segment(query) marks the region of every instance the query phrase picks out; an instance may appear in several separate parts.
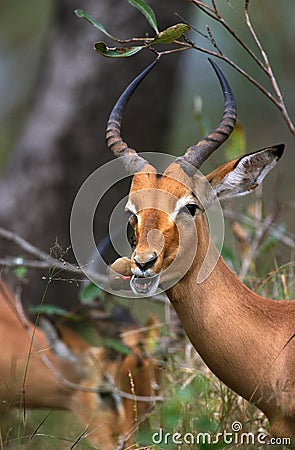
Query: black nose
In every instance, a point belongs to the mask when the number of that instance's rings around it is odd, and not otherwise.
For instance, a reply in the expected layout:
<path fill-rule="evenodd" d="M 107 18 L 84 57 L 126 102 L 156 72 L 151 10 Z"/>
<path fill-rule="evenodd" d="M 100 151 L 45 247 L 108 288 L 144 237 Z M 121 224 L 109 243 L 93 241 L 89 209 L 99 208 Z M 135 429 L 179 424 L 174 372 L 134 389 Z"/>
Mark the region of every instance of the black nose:
<path fill-rule="evenodd" d="M 134 261 L 140 270 L 144 271 L 150 268 L 154 265 L 157 260 L 158 257 L 156 253 L 154 251 L 153 253 L 144 258 L 139 255 L 135 255 L 133 259 L 134 259 Z"/>

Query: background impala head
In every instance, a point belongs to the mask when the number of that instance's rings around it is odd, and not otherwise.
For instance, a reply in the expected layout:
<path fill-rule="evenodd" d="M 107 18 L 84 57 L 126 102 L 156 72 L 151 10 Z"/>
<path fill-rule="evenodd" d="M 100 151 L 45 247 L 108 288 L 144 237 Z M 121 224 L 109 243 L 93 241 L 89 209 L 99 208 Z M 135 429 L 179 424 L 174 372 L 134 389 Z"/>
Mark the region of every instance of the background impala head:
<path fill-rule="evenodd" d="M 152 346 L 158 336 L 158 324 L 155 318 L 150 319 L 142 330 L 132 326 L 120 330 L 125 332 L 122 341 L 129 350 L 128 355 L 116 354 L 106 347 L 92 347 L 77 334 L 63 325 L 54 325 L 42 317 L 39 322 L 40 326 L 36 326 L 26 316 L 20 303 L 0 277 L 0 339 L 2 343 L 0 358 L 0 409 L 1 431 L 3 431 L 3 418 L 12 408 L 30 409 L 43 408 L 67 410 L 72 412 L 84 430 L 85 436 L 97 449 L 112 450 L 117 447 L 117 438 L 119 434 L 130 446 L 134 440 L 134 432 L 141 422 L 146 422 L 147 416 L 153 402 L 136 400 L 135 395 L 153 398 L 159 381 L 159 369 L 151 354 Z M 128 396 L 118 397 L 119 390 Z M 14 428 L 9 421 L 10 431 Z M 11 439 L 10 432 L 6 437 Z M 112 389 L 117 391 L 114 395 Z"/>
<path fill-rule="evenodd" d="M 132 275 L 130 284 L 133 292 L 152 296 L 156 291 L 159 284 L 174 279 L 178 280 L 188 273 L 191 266 L 201 266 L 207 253 L 210 240 L 205 211 L 215 200 L 247 194 L 257 187 L 282 155 L 284 148 L 283 144 L 263 149 L 222 165 L 203 178 L 198 170 L 206 159 L 230 136 L 236 122 L 236 110 L 235 101 L 229 84 L 216 64 L 209 60 L 219 80 L 225 100 L 223 115 L 218 127 L 196 144 L 188 148 L 183 156 L 179 157 L 161 174 L 133 149 L 129 148 L 121 136 L 121 119 L 126 104 L 138 85 L 156 64 L 156 59 L 125 90 L 114 107 L 107 126 L 107 141 L 109 149 L 117 156 L 121 158 L 128 172 L 134 174 L 126 209 L 131 215 L 128 227 L 128 236 L 133 252 L 130 260 L 124 259 L 125 267 L 123 273 Z"/>

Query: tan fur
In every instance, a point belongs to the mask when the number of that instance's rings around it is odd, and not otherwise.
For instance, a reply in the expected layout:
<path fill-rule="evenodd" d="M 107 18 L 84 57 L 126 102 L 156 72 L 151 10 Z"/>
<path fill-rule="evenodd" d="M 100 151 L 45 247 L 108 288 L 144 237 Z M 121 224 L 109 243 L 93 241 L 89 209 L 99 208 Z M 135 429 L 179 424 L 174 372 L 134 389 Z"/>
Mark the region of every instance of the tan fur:
<path fill-rule="evenodd" d="M 7 409 L 18 408 L 44 408 L 69 410 L 76 416 L 88 436 L 89 442 L 96 448 L 106 450 L 116 449 L 118 435 L 125 435 L 131 445 L 134 438 L 134 429 L 150 407 L 151 403 L 122 400 L 122 407 L 117 409 L 109 408 L 97 392 L 87 392 L 69 387 L 59 380 L 53 370 L 58 372 L 63 379 L 82 387 L 88 387 L 96 389 L 104 383 L 104 372 L 108 373 L 114 378 L 117 387 L 130 394 L 130 372 L 134 380 L 135 387 L 132 393 L 147 396 L 154 395 L 150 374 L 153 370 L 153 363 L 149 355 L 141 353 L 137 345 L 142 337 L 142 333 L 134 333 L 133 344 L 133 349 L 137 348 L 131 354 L 116 361 L 108 361 L 108 352 L 102 347 L 91 347 L 80 337 L 66 326 L 58 327 L 59 338 L 67 347 L 73 356 L 74 361 L 68 361 L 56 355 L 50 347 L 44 333 L 40 328 L 35 326 L 25 317 L 21 320 L 16 301 L 6 284 L 0 278 L 0 340 L 3 346 L 0 356 L 0 413 L 4 414 Z M 52 364 L 53 371 L 44 361 L 44 357 Z M 139 411 L 135 414 L 134 403 Z M 25 376 L 26 366 L 28 370 Z"/>
<path fill-rule="evenodd" d="M 275 301 L 259 296 L 247 288 L 231 271 L 210 242 L 208 227 L 205 216 L 200 208 L 195 218 L 197 247 L 192 265 L 183 278 L 166 292 L 176 311 L 192 343 L 211 370 L 226 384 L 243 397 L 258 406 L 266 415 L 270 421 L 272 434 L 276 437 L 295 437 L 295 301 Z M 183 262 L 195 244 L 192 240 L 192 232 L 184 215 L 176 217 L 178 229 L 185 231 L 181 244 L 175 226 L 168 218 L 178 199 L 185 198 L 192 190 L 203 207 L 210 203 L 213 197 L 207 186 L 208 182 L 215 189 L 221 186 L 225 177 L 233 171 L 237 161 L 233 161 L 223 165 L 207 176 L 207 183 L 197 175 L 190 177 L 175 163 L 171 164 L 161 177 L 143 172 L 134 176 L 130 192 L 130 196 L 136 208 L 138 220 L 135 228 L 137 244 L 131 259 L 118 260 L 111 266 L 114 271 L 121 265 L 124 269 L 124 273 L 131 276 L 136 267 L 134 256 L 138 253 L 155 253 L 159 256 L 153 267 L 149 268 L 149 275 L 158 274 L 173 262 L 178 250 Z M 234 195 L 243 195 L 243 182 L 247 193 L 256 187 L 257 173 L 259 177 L 266 159 L 266 174 L 278 159 L 275 147 L 248 157 L 244 175 L 231 178 L 236 183 Z M 147 235 L 153 229 L 160 230 L 164 238 L 164 248 L 159 254 L 156 246 L 151 241 L 147 247 Z M 201 284 L 196 281 L 203 262 L 208 265 L 217 260 L 217 264 L 209 276 Z M 158 193 L 160 189 L 163 193 L 166 204 Z M 230 184 L 226 188 L 230 194 Z M 255 166 L 257 160 L 261 166 Z M 162 212 L 155 211 L 158 207 Z"/>
<path fill-rule="evenodd" d="M 219 167 L 214 170 L 206 177 L 213 187 L 219 183 L 229 172 L 233 170 L 234 166 L 238 160 L 239 159 L 237 159 L 225 163 Z"/>

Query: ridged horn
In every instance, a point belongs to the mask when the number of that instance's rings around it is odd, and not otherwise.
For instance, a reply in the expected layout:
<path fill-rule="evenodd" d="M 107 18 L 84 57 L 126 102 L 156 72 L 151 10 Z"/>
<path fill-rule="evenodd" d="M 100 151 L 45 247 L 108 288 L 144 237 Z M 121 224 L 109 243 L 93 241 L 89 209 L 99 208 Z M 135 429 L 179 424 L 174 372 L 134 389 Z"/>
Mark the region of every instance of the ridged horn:
<path fill-rule="evenodd" d="M 207 136 L 203 138 L 195 145 L 189 147 L 183 156 L 176 159 L 178 163 L 186 162 L 198 169 L 213 152 L 219 148 L 221 144 L 225 142 L 232 132 L 236 121 L 237 114 L 235 100 L 231 89 L 225 77 L 217 65 L 210 59 L 208 59 L 212 66 L 219 80 L 224 96 L 224 111 L 222 119 L 220 122 L 218 127 Z"/>
<path fill-rule="evenodd" d="M 136 150 L 128 147 L 127 143 L 124 142 L 121 135 L 121 128 L 122 116 L 126 106 L 130 98 L 138 86 L 141 82 L 153 68 L 159 59 L 157 58 L 130 83 L 118 99 L 109 117 L 106 132 L 106 139 L 108 147 L 116 157 L 121 157 L 124 165 L 128 173 L 131 174 L 141 171 L 146 164 L 150 164 L 146 160 L 137 154 Z"/>

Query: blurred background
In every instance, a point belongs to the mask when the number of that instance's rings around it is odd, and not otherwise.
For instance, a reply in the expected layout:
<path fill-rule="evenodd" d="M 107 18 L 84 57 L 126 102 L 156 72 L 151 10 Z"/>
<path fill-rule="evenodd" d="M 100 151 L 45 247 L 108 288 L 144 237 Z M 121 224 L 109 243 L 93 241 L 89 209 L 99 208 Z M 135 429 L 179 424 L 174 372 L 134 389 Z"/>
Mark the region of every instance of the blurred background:
<path fill-rule="evenodd" d="M 108 115 L 118 95 L 128 83 L 153 57 L 149 52 L 141 52 L 130 59 L 107 59 L 97 54 L 92 48 L 95 41 L 106 39 L 99 31 L 75 16 L 74 9 L 82 8 L 102 23 L 115 37 L 126 38 L 153 33 L 144 17 L 125 0 L 49 0 L 20 2 L 16 0 L 2 0 L 0 10 L 0 225 L 19 234 L 44 251 L 73 260 L 70 250 L 69 223 L 71 207 L 80 185 L 92 171 L 111 158 L 105 144 L 104 131 Z M 153 151 L 180 154 L 200 137 L 200 131 L 194 115 L 194 98 L 199 95 L 203 101 L 202 120 L 208 128 L 215 127 L 222 113 L 223 103 L 218 84 L 205 54 L 192 50 L 162 58 L 161 63 L 140 88 L 128 109 L 124 122 L 123 133 L 130 146 L 140 151 Z M 282 142 L 288 145 L 284 157 L 264 183 L 264 215 L 280 206 L 279 224 L 288 233 L 294 233 L 294 170 L 295 156 L 294 139 L 275 106 L 244 78 L 221 61 L 220 66 L 229 80 L 236 97 L 239 118 L 245 132 L 247 152 Z M 287 105 L 291 118 L 295 117 L 295 68 L 294 64 L 295 6 L 293 0 L 262 0 L 251 5 L 250 11 L 254 26 L 269 56 Z M 184 0 L 150 0 L 150 4 L 156 12 L 160 30 L 179 21 L 174 12 L 178 13 L 204 33 L 208 23 L 218 44 L 226 54 L 269 88 L 269 82 L 235 42 L 220 26 Z M 96 237 L 98 242 L 107 235 L 109 215 L 114 206 L 128 191 L 128 182 L 112 189 L 98 211 L 95 226 Z M 243 1 L 217 2 L 229 22 L 257 54 L 256 48 L 242 20 Z M 77 298 L 77 287 L 69 283 L 55 281 L 49 288 L 47 302 L 72 306 Z M 44 273 L 32 270 L 27 276 L 23 299 L 29 304 L 39 302 L 45 287 Z M 294 249 L 283 244 L 277 247 L 266 270 L 271 270 L 273 260 L 280 264 L 289 261 Z M 0 244 L 0 257 L 21 256 L 19 248 L 1 239 Z M 222 149 L 205 167 L 206 172 L 226 159 Z M 238 199 L 230 203 L 233 210 L 246 208 L 250 199 Z M 190 38 L 202 46 L 209 46 L 197 32 L 190 32 Z"/>
<path fill-rule="evenodd" d="M 2 0 L 0 8 L 0 226 L 17 233 L 42 250 L 56 257 L 75 262 L 71 253 L 69 227 L 72 204 L 83 181 L 97 168 L 112 158 L 105 145 L 105 125 L 113 104 L 125 87 L 154 57 L 147 51 L 125 59 L 104 58 L 93 51 L 93 42 L 101 40 L 114 44 L 91 25 L 74 15 L 75 8 L 82 8 L 103 24 L 110 33 L 122 39 L 153 33 L 145 18 L 125 0 Z M 234 270 L 258 293 L 277 298 L 294 298 L 294 263 L 284 268 L 284 264 L 294 260 L 295 242 L 294 218 L 295 157 L 294 138 L 274 105 L 243 77 L 223 62 L 218 62 L 233 88 L 237 103 L 240 131 L 230 146 L 226 145 L 203 166 L 206 173 L 221 164 L 235 152 L 235 145 L 248 152 L 283 142 L 287 145 L 284 157 L 263 183 L 263 189 L 247 197 L 224 202 L 224 209 L 227 213 L 226 238 L 223 254 Z M 223 100 L 218 83 L 205 54 L 192 50 L 165 57 L 139 88 L 127 109 L 123 125 L 123 134 L 130 146 L 140 151 L 155 151 L 178 155 L 219 122 L 223 109 Z M 290 117 L 295 119 L 295 66 L 294 62 L 295 20 L 295 0 L 262 0 L 249 3 L 253 24 L 269 57 L 286 102 Z M 178 22 L 175 11 L 204 33 L 207 24 L 223 52 L 270 89 L 270 83 L 233 39 L 216 23 L 185 0 L 147 0 L 156 13 L 160 30 Z M 46 292 L 45 303 L 62 306 L 68 310 L 79 309 L 79 283 L 69 274 L 57 272 L 48 286 L 49 270 L 30 270 L 20 274 L 8 268 L 1 268 L 1 273 L 13 283 L 22 285 L 22 299 L 27 307 L 40 302 Z M 228 404 L 228 424 L 234 423 L 230 411 L 237 411 L 237 418 L 245 417 L 244 405 L 239 398 L 235 407 L 229 390 L 213 379 L 206 367 L 185 401 L 193 401 L 189 406 L 185 403 L 184 425 L 189 424 L 186 414 L 191 411 L 191 423 L 200 416 L 206 433 L 212 421 L 218 421 Z M 173 417 L 179 423 L 179 402 L 175 403 L 176 386 L 184 386 L 186 373 L 178 367 L 199 367 L 200 361 L 187 342 L 183 351 L 182 331 L 174 317 L 175 324 L 169 329 L 169 351 L 176 346 L 171 340 L 173 327 L 181 348 L 175 364 L 168 362 L 167 381 L 163 396 L 171 399 L 172 403 L 164 402 L 161 423 L 167 426 L 170 407 Z M 89 342 L 97 344 L 97 334 L 104 337 L 112 331 L 116 336 L 126 324 L 124 320 L 125 310 L 115 310 L 114 329 L 109 322 L 100 321 L 106 305 L 116 306 L 116 299 L 92 290 L 90 285 L 84 288 L 84 300 L 98 298 L 87 318 L 93 318 L 97 333 L 87 327 L 83 321 L 71 323 Z M 129 180 L 112 188 L 104 198 L 96 215 L 94 227 L 97 243 L 103 241 L 108 232 L 109 217 L 114 207 L 128 192 Z M 229 23 L 258 55 L 257 49 L 243 21 L 243 0 L 215 0 Z M 128 312 L 142 324 L 152 311 L 171 325 L 172 321 L 168 308 L 145 301 L 128 300 Z M 64 412 L 56 412 L 45 422 L 52 436 L 77 436 L 72 416 L 65 417 Z M 24 256 L 22 250 L 10 241 L 0 238 L 0 258 Z M 199 45 L 210 49 L 208 42 L 197 32 L 190 30 L 189 37 Z M 32 430 L 39 430 L 42 415 L 39 410 L 30 416 Z M 43 439 L 41 448 L 65 448 L 66 443 Z M 273 228 L 266 227 L 260 239 L 259 232 L 263 229 L 263 219 L 273 216 Z M 40 449 L 40 441 L 36 440 L 25 447 Z M 20 414 L 14 429 L 18 430 L 22 418 Z M 82 441 L 80 448 L 88 448 L 87 443 Z M 256 426 L 261 431 L 261 416 Z M 8 430 L 13 429 L 8 417 Z M 61 321 L 68 317 L 61 313 Z M 256 226 L 256 218 L 262 225 Z M 65 421 L 69 429 L 65 433 Z M 273 277 L 265 276 L 272 271 Z M 106 254 L 106 259 L 114 257 Z"/>

